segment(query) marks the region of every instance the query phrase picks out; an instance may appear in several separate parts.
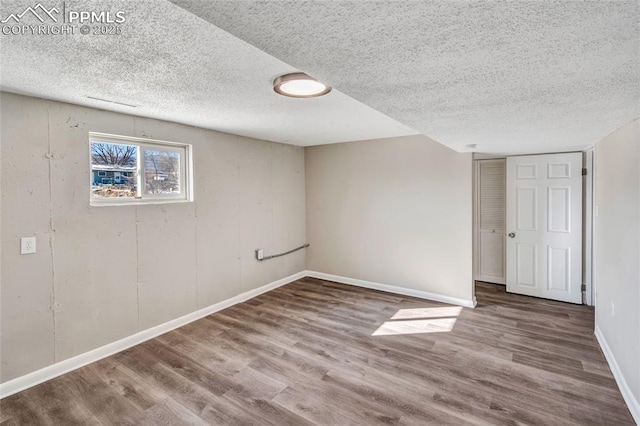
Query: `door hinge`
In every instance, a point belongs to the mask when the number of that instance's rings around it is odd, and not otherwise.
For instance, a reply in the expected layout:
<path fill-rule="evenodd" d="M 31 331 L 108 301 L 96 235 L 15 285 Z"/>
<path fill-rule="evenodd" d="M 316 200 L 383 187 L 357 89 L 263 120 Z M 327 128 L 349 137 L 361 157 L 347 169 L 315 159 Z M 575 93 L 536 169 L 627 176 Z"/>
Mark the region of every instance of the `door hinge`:
<path fill-rule="evenodd" d="M 586 284 L 582 284 L 581 286 L 581 290 L 584 291 L 586 291 Z"/>
<path fill-rule="evenodd" d="M 582 168 L 582 176 L 586 176 L 587 174 L 587 168 Z"/>

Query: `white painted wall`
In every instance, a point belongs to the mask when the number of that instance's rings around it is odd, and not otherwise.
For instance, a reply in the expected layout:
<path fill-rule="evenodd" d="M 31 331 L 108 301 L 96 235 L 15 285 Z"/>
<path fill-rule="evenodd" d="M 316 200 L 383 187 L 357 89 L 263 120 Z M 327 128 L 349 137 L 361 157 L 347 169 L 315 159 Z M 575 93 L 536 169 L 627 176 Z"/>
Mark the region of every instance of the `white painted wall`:
<path fill-rule="evenodd" d="M 310 147 L 306 148 L 307 235 L 311 246 L 308 252 L 308 270 L 447 296 L 471 301 L 473 297 L 472 270 L 472 155 L 457 153 L 422 135 Z"/>
<path fill-rule="evenodd" d="M 596 165 L 595 198 L 598 213 L 595 219 L 595 267 L 594 274 L 596 293 L 596 327 L 614 359 L 613 372 L 618 368 L 624 382 L 617 378 L 624 396 L 626 385 L 635 402 L 626 400 L 637 420 L 640 421 L 640 214 L 640 118 L 618 130 L 595 145 L 595 161 Z"/>
<path fill-rule="evenodd" d="M 264 248 L 266 254 L 288 250 L 305 242 L 305 168 L 303 148 L 255 140 L 177 124 L 11 94 L 1 93 L 1 325 L 0 380 L 4 382 L 306 269 L 305 250 L 266 262 L 256 262 L 253 249 Z M 108 207 L 89 207 L 89 131 L 159 139 L 193 144 L 194 160 L 195 203 Z M 36 235 L 38 252 L 34 255 L 19 255 L 19 237 Z"/>

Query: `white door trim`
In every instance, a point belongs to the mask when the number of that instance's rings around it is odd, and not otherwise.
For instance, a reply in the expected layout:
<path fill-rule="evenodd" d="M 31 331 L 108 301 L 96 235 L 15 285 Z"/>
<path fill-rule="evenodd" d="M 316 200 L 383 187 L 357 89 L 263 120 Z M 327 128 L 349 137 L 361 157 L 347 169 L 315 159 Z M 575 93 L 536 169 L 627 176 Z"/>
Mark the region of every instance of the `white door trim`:
<path fill-rule="evenodd" d="M 583 162 L 583 167 L 587 173 L 583 181 L 584 189 L 583 212 L 584 217 L 583 252 L 583 282 L 585 286 L 585 297 L 584 301 L 586 305 L 595 306 L 593 271 L 593 267 L 594 215 L 594 185 L 595 181 L 594 168 L 594 151 L 592 147 L 584 151 Z"/>

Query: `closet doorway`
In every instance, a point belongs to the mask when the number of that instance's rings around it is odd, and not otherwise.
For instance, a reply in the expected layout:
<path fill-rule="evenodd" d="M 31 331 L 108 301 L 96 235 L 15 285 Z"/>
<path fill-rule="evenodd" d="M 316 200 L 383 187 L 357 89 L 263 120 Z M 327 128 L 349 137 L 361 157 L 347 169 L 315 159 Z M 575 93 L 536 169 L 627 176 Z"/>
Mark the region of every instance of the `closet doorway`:
<path fill-rule="evenodd" d="M 506 224 L 506 159 L 475 160 L 475 201 L 476 212 L 474 216 L 476 233 L 475 240 L 476 265 L 475 280 L 506 285 L 506 242 L 505 238 Z"/>

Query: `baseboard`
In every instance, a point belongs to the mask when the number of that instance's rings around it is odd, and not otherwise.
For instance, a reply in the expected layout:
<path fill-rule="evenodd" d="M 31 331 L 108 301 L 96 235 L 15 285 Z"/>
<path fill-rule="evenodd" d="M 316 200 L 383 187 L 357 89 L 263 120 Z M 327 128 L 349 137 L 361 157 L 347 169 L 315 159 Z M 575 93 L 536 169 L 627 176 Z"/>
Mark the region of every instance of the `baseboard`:
<path fill-rule="evenodd" d="M 306 275 L 310 277 L 352 285 L 360 287 L 378 290 L 396 294 L 415 297 L 433 301 L 441 302 L 470 308 L 474 308 L 476 304 L 475 298 L 472 300 L 462 299 L 434 293 L 432 293 L 385 284 L 345 277 L 313 271 L 306 271 Z"/>
<path fill-rule="evenodd" d="M 139 344 L 216 312 L 245 301 L 276 288 L 307 276 L 306 271 L 302 271 L 223 301 L 132 335 L 79 355 L 59 362 L 28 374 L 0 384 L 0 398 L 6 397 L 84 366 Z"/>
<path fill-rule="evenodd" d="M 595 334 L 596 338 L 603 352 L 619 388 L 624 400 L 632 415 L 637 425 L 640 425 L 640 402 L 636 399 L 628 385 L 621 371 L 613 353 L 610 348 L 604 336 L 598 326 L 595 327 Z"/>

